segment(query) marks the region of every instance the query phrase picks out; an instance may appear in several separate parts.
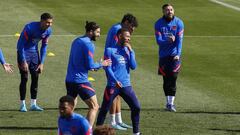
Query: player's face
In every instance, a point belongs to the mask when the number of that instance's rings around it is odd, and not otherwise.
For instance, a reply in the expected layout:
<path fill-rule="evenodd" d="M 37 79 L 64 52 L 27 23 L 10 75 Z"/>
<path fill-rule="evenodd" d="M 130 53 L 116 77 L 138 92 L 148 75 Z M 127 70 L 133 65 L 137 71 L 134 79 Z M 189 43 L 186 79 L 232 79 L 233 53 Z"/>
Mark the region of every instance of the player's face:
<path fill-rule="evenodd" d="M 53 20 L 54 19 L 48 19 L 46 20 L 41 20 L 41 29 L 44 30 L 45 30 L 51 26 L 52 26 Z"/>
<path fill-rule="evenodd" d="M 124 31 L 124 32 L 120 34 L 121 45 L 125 45 L 129 43 L 131 39 L 130 36 L 131 36 L 130 32 L 126 31 Z"/>
<path fill-rule="evenodd" d="M 93 35 L 91 39 L 91 40 L 96 41 L 97 38 L 100 37 L 100 28 L 96 29 L 94 32 L 93 30 Z"/>
<path fill-rule="evenodd" d="M 174 10 L 172 6 L 168 6 L 164 8 L 163 13 L 166 18 L 171 19 L 174 17 Z"/>
<path fill-rule="evenodd" d="M 67 102 L 63 102 L 65 103 L 60 103 L 59 106 L 59 112 L 61 117 L 66 117 L 64 118 L 69 117 L 70 117 L 73 112 L 73 106 Z"/>
<path fill-rule="evenodd" d="M 131 35 L 134 31 L 135 29 L 135 28 L 132 24 L 127 21 L 125 22 L 125 26 L 122 26 L 128 29 Z"/>

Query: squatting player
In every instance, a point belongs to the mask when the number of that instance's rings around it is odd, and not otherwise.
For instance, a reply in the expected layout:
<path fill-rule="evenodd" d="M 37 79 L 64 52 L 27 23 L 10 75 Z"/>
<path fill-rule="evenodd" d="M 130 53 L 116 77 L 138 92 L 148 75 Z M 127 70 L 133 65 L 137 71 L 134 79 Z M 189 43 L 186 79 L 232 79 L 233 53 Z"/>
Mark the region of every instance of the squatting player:
<path fill-rule="evenodd" d="M 110 29 L 109 28 L 108 34 L 106 39 L 105 48 L 114 46 L 117 44 L 118 40 L 117 32 L 122 28 L 126 28 L 129 29 L 130 33 L 133 33 L 134 29 L 138 26 L 138 22 L 136 17 L 131 14 L 128 13 L 123 16 L 121 23 L 114 24 Z M 121 99 L 118 95 L 113 102 L 113 103 L 110 109 L 110 125 L 114 128 L 120 130 L 125 130 L 128 128 L 132 128 L 132 127 L 126 124 L 122 121 L 121 112 Z"/>
<path fill-rule="evenodd" d="M 140 135 L 139 128 L 140 110 L 140 106 L 139 102 L 131 85 L 130 80 L 130 69 L 134 70 L 137 66 L 135 58 L 135 54 L 129 42 L 130 40 L 130 33 L 128 29 L 124 28 L 122 28 L 121 30 L 120 28 L 118 35 L 118 40 L 119 38 L 117 45 L 107 48 L 105 51 L 104 59 L 111 59 L 112 61 L 112 65 L 105 68 L 105 69 L 107 76 L 107 85 L 104 93 L 103 100 L 100 111 L 98 115 L 97 121 L 96 125 L 102 125 L 104 122 L 107 113 L 115 97 L 119 95 L 122 97 L 129 106 L 131 110 L 131 117 L 133 128 L 133 134 L 136 135 Z"/>
<path fill-rule="evenodd" d="M 155 24 L 155 35 L 157 43 L 159 46 L 159 66 L 158 73 L 162 75 L 163 77 L 163 87 L 166 98 L 166 110 L 176 112 L 176 108 L 175 107 L 174 102 L 176 91 L 176 82 L 177 78 L 180 68 L 181 64 L 181 60 L 180 58 L 181 56 L 182 46 L 184 27 L 183 21 L 174 15 L 174 9 L 172 5 L 170 4 L 166 4 L 162 6 L 163 16 L 163 17 L 158 20 Z"/>
<path fill-rule="evenodd" d="M 26 112 L 27 110 L 25 101 L 26 93 L 26 87 L 28 79 L 28 72 L 30 72 L 31 76 L 31 86 L 30 90 L 31 94 L 31 103 L 30 110 L 35 111 L 43 111 L 43 109 L 37 105 L 36 101 L 37 99 L 38 85 L 38 81 L 39 75 L 43 70 L 43 66 L 46 55 L 47 50 L 48 40 L 50 36 L 52 31 L 51 26 L 53 21 L 53 17 L 51 14 L 47 13 L 43 13 L 40 18 L 40 22 L 33 22 L 26 24 L 21 34 L 17 44 L 17 57 L 18 65 L 21 77 L 21 80 L 19 88 L 20 92 L 20 111 L 22 112 Z M 42 45 L 40 50 L 40 54 L 39 55 L 38 45 L 39 41 L 42 41 Z"/>
<path fill-rule="evenodd" d="M 84 36 L 79 37 L 74 40 L 71 47 L 68 66 L 66 78 L 65 83 L 66 81 L 67 95 L 69 95 L 76 99 L 75 104 L 76 104 L 77 99 L 76 101 L 78 94 L 84 102 L 88 105 L 89 109 L 88 113 L 87 114 L 87 118 L 91 126 L 93 126 L 97 112 L 99 107 L 96 96 L 95 91 L 88 80 L 88 71 L 97 70 L 103 67 L 103 66 L 107 66 L 111 64 L 111 60 L 106 60 L 102 61 L 99 63 L 94 63 L 94 58 L 93 60 L 94 54 L 95 46 L 93 42 L 91 41 L 96 41 L 96 40 L 100 35 L 100 29 L 99 25 L 94 22 L 86 22 L 86 24 L 85 28 L 86 32 Z"/>

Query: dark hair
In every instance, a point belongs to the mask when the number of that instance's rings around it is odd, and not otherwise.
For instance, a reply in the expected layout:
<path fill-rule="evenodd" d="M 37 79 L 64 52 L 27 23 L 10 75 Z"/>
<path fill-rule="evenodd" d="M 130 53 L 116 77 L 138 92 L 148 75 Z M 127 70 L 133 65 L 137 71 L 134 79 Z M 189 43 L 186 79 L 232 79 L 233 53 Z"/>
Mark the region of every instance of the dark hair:
<path fill-rule="evenodd" d="M 67 96 L 62 96 L 59 100 L 60 105 L 61 104 L 65 102 L 67 102 L 73 106 L 74 106 L 74 98 L 70 96 L 66 95 Z"/>
<path fill-rule="evenodd" d="M 99 28 L 101 27 L 97 24 L 95 23 L 97 22 L 90 22 L 86 21 L 86 23 L 85 28 L 86 32 L 90 32 L 91 30 L 94 31 Z"/>
<path fill-rule="evenodd" d="M 42 14 L 40 19 L 42 20 L 53 19 L 53 16 L 49 13 L 44 13 Z"/>
<path fill-rule="evenodd" d="M 111 127 L 107 125 L 101 125 L 103 126 L 98 126 L 94 129 L 93 134 L 94 135 L 115 135 L 115 129 L 114 129 Z"/>
<path fill-rule="evenodd" d="M 138 22 L 136 17 L 129 13 L 127 13 L 127 15 L 126 13 L 122 19 L 121 23 L 125 23 L 123 22 L 128 21 L 132 26 L 133 27 L 138 27 Z"/>
<path fill-rule="evenodd" d="M 170 6 L 173 6 L 171 4 L 167 3 L 168 4 L 164 4 L 162 7 L 162 11 L 163 10 L 167 7 Z"/>
<path fill-rule="evenodd" d="M 124 32 L 130 32 L 129 29 L 125 28 L 122 28 L 117 31 L 117 35 L 119 35 Z"/>

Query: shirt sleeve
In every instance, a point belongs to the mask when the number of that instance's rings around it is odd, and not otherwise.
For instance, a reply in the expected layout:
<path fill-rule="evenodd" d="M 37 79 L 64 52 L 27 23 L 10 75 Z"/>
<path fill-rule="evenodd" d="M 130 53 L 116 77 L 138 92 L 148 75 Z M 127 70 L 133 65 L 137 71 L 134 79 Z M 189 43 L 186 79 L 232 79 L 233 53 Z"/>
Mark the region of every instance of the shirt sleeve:
<path fill-rule="evenodd" d="M 92 135 L 92 129 L 89 123 L 85 118 L 82 122 L 83 123 L 79 126 L 82 127 L 82 133 L 85 135 Z"/>
<path fill-rule="evenodd" d="M 0 62 L 1 64 L 5 64 L 6 63 L 1 49 L 0 50 Z"/>
<path fill-rule="evenodd" d="M 127 53 L 129 56 L 129 66 L 133 71 L 137 66 L 137 65 L 135 57 L 135 53 L 132 49 L 131 51 L 127 49 L 128 52 Z"/>
<path fill-rule="evenodd" d="M 110 47 L 114 45 L 118 42 L 117 31 L 117 29 L 113 29 L 109 31 L 107 37 L 105 45 L 105 48 Z"/>
<path fill-rule="evenodd" d="M 156 23 L 155 24 L 155 35 L 156 41 L 159 46 L 162 45 L 166 45 L 170 43 L 171 42 L 163 38 L 163 33 L 161 33 L 159 26 L 159 22 L 158 22 Z"/>
<path fill-rule="evenodd" d="M 51 32 L 49 32 L 49 33 L 46 37 L 42 39 L 42 45 L 40 51 L 41 64 L 43 64 L 45 60 L 47 51 L 48 44 L 48 40 L 51 34 Z"/>
<path fill-rule="evenodd" d="M 177 32 L 176 37 L 176 41 L 177 51 L 177 55 L 180 56 L 181 56 L 182 46 L 184 31 L 184 25 L 182 21 L 180 20 L 178 24 Z"/>
<path fill-rule="evenodd" d="M 18 41 L 17 46 L 17 50 L 19 54 L 20 60 L 22 62 L 26 61 L 25 54 L 24 47 L 28 42 L 31 34 L 30 30 L 30 26 L 26 25 L 21 34 Z"/>
<path fill-rule="evenodd" d="M 91 44 L 90 42 L 89 44 L 88 44 L 84 47 L 84 51 L 86 58 L 85 56 L 86 60 L 86 63 L 88 70 L 97 70 L 101 68 L 102 67 L 101 63 L 96 62 L 95 64 L 93 57 L 94 59 L 94 49 L 92 45 Z"/>
<path fill-rule="evenodd" d="M 107 75 L 107 77 L 109 77 L 112 81 L 113 79 L 116 84 L 117 80 L 112 70 L 112 65 L 110 66 L 104 67 L 105 71 Z M 111 59 L 111 49 L 110 48 L 106 48 L 104 54 L 104 60 L 109 59 Z"/>

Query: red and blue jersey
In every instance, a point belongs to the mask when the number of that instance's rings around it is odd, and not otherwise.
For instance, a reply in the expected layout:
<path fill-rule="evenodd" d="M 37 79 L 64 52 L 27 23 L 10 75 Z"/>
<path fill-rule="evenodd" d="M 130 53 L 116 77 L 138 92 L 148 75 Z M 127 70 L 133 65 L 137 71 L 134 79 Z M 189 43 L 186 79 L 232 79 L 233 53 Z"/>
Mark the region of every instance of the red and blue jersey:
<path fill-rule="evenodd" d="M 24 52 L 34 52 L 32 53 L 38 52 L 38 45 L 39 41 L 42 41 L 42 44 L 40 52 L 40 58 L 41 64 L 43 64 L 46 56 L 48 40 L 49 36 L 50 37 L 52 30 L 50 26 L 48 29 L 44 30 L 41 29 L 40 22 L 32 22 L 30 23 L 25 25 L 25 26 L 21 34 L 17 44 L 17 50 L 19 54 L 20 58 L 19 58 L 21 62 L 27 61 L 26 60 L 26 55 L 28 55 Z"/>
<path fill-rule="evenodd" d="M 78 83 L 82 83 L 89 82 L 88 79 L 88 71 L 91 70 L 97 70 L 101 68 L 102 67 L 101 63 L 95 63 L 93 58 L 94 56 L 95 45 L 91 42 L 90 38 L 86 36 L 81 36 L 83 37 L 79 37 L 74 40 L 71 47 L 70 53 L 68 66 L 66 78 L 66 82 Z"/>
<path fill-rule="evenodd" d="M 104 59 L 111 59 L 112 63 L 112 65 L 104 68 L 106 73 L 108 82 L 107 81 L 107 86 L 116 86 L 116 83 L 117 81 L 121 82 L 123 87 L 131 86 L 130 79 L 130 69 L 134 70 L 137 66 L 135 58 L 135 54 L 133 50 L 131 52 L 127 47 L 119 46 L 121 45 L 116 45 L 111 47 L 110 47 L 105 50 Z"/>
<path fill-rule="evenodd" d="M 90 135 L 92 134 L 92 130 L 90 125 L 86 118 L 85 118 L 79 114 L 73 113 L 71 117 L 69 118 L 64 118 L 60 116 L 58 120 L 58 135 Z"/>
<path fill-rule="evenodd" d="M 112 46 L 117 44 L 118 40 L 117 34 L 118 30 L 122 28 L 121 24 L 119 23 L 115 24 L 110 28 L 110 30 L 108 32 L 107 39 L 106 37 L 105 49 Z"/>
<path fill-rule="evenodd" d="M 168 21 L 163 17 L 158 20 L 157 21 L 155 24 L 155 35 L 157 43 L 159 46 L 159 57 L 161 58 L 169 56 L 181 56 L 182 44 L 183 39 L 184 25 L 182 20 L 175 16 L 174 17 L 170 22 Z M 169 35 L 174 35 L 175 37 L 175 41 L 173 42 L 169 41 L 168 39 Z"/>
<path fill-rule="evenodd" d="M 0 50 L 0 62 L 1 64 L 5 64 L 6 63 L 1 49 Z"/>

